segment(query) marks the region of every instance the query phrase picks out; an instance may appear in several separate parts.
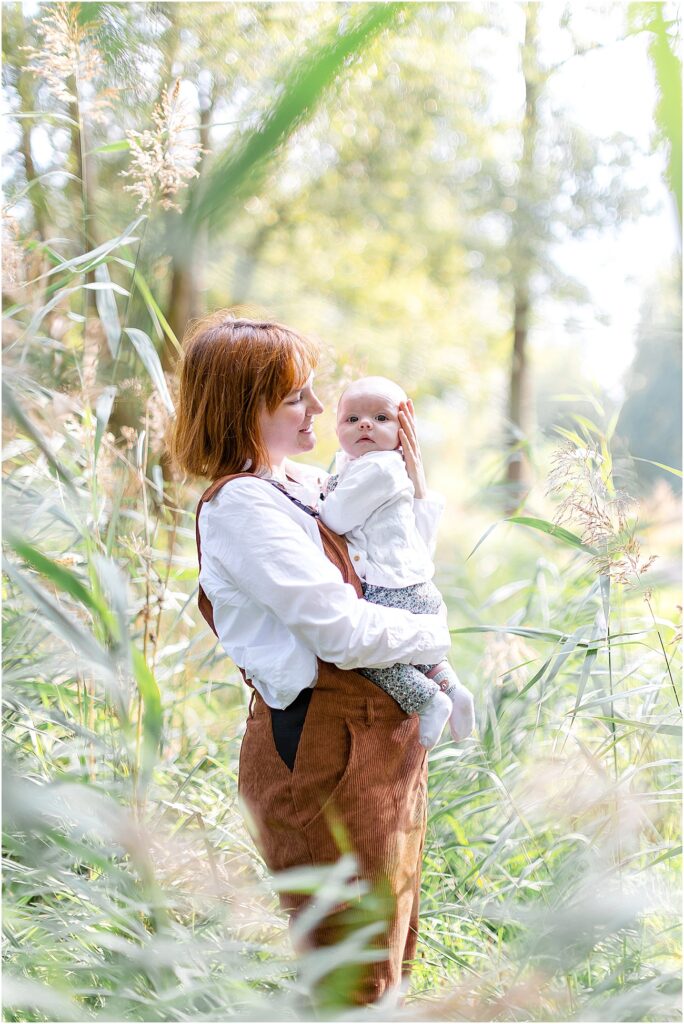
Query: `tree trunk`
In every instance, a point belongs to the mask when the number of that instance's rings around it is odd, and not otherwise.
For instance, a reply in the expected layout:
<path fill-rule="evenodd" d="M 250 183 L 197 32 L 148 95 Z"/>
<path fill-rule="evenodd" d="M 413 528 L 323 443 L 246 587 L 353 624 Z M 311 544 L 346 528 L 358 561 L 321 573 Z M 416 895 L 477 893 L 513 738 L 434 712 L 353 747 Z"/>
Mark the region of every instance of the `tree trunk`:
<path fill-rule="evenodd" d="M 529 417 L 527 349 L 529 306 L 529 295 L 524 282 L 516 286 L 514 297 L 513 350 L 509 388 L 509 446 L 510 450 L 507 465 L 507 483 L 511 484 L 511 499 L 508 512 L 512 512 L 517 504 L 517 499 L 523 497 L 529 486 L 529 469 L 524 451 L 519 446 L 526 436 Z"/>
<path fill-rule="evenodd" d="M 21 151 L 23 156 L 26 181 L 30 187 L 27 194 L 30 200 L 33 213 L 35 230 L 42 242 L 48 237 L 48 209 L 44 191 L 40 182 L 38 182 L 31 151 L 31 129 L 32 121 L 30 117 L 20 119 L 21 135 Z M 17 87 L 21 100 L 21 111 L 25 114 L 29 113 L 35 109 L 34 93 L 31 77 L 27 72 L 21 71 L 18 76 Z"/>
<path fill-rule="evenodd" d="M 511 243 L 514 282 L 513 307 L 513 348 L 509 381 L 509 394 L 506 481 L 508 485 L 507 514 L 512 514 L 519 506 L 529 489 L 531 477 L 529 462 L 524 446 L 530 430 L 529 373 L 527 346 L 531 306 L 530 281 L 536 257 L 525 224 L 525 212 L 534 190 L 534 162 L 535 138 L 539 128 L 536 104 L 540 74 L 537 47 L 537 4 L 533 2 L 525 6 L 526 22 L 521 64 L 524 83 L 525 109 L 521 132 L 521 150 L 517 208 Z"/>

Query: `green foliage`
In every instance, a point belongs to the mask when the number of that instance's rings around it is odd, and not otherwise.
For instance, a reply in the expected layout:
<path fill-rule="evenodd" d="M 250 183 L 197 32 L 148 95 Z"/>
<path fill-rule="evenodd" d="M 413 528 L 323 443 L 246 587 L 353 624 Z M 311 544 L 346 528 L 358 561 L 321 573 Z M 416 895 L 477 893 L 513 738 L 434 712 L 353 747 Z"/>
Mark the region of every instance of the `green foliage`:
<path fill-rule="evenodd" d="M 299 928 L 315 927 L 325 904 L 355 892 L 353 861 L 272 880 L 253 848 L 237 802 L 236 778 L 246 699 L 243 685 L 195 611 L 194 509 L 197 489 L 174 477 L 164 459 L 164 430 L 174 402 L 167 372 L 179 345 L 169 314 L 174 269 L 164 247 L 177 228 L 152 208 L 137 216 L 119 177 L 130 147 L 112 136 L 143 125 L 177 67 L 197 86 L 202 117 L 253 120 L 222 140 L 190 192 L 185 218 L 210 227 L 231 216 L 231 234 L 212 240 L 208 301 L 257 297 L 297 323 L 332 317 L 336 347 L 324 367 L 331 393 L 351 364 L 410 381 L 419 407 L 429 475 L 449 496 L 437 565 L 454 627 L 453 663 L 477 697 L 478 733 L 459 747 L 445 742 L 432 753 L 421 940 L 407 1012 L 447 1019 L 672 1020 L 678 996 L 679 917 L 672 899 L 681 854 L 678 800 L 680 705 L 676 499 L 669 490 L 646 494 L 630 519 L 591 539 L 581 518 L 559 525 L 557 500 L 545 493 L 552 453 L 543 437 L 529 440 L 536 477 L 526 508 L 503 520 L 490 507 L 503 456 L 487 447 L 506 348 L 507 246 L 490 233 L 487 213 L 510 193 L 506 126 L 488 124 L 487 86 L 465 51 L 476 32 L 505 34 L 472 5 L 365 5 L 339 16 L 337 7 L 262 4 L 140 5 L 88 4 L 79 11 L 102 51 L 105 73 L 123 92 L 102 123 L 89 124 L 79 103 L 64 103 L 21 67 L 20 46 L 37 38 L 16 4 L 5 17 L 6 84 L 17 133 L 8 188 L 19 220 L 17 276 L 6 276 L 5 469 L 4 699 L 5 1013 L 8 1020 L 310 1019 L 312 989 L 332 976 L 325 998 L 333 1016 L 345 998 L 339 975 L 374 957 L 379 897 L 367 892 L 358 907 L 358 928 L 342 946 L 295 959 L 275 896 L 283 888 L 324 894 Z M 584 469 L 588 450 L 600 454 L 600 473 L 587 476 L 605 524 L 629 460 L 615 460 L 615 416 L 595 400 L 591 418 L 577 413 L 558 429 Z M 550 197 L 578 146 L 587 190 L 582 225 L 592 222 L 588 167 L 596 155 L 579 131 L 559 149 L 536 195 Z M 51 144 L 44 166 L 32 167 L 32 124 Z M 153 53 L 159 73 L 136 78 L 137 61 Z M 545 213 L 526 205 L 526 226 L 541 233 Z M 670 465 L 675 459 L 654 441 L 644 457 Z M 660 556 L 646 575 L 638 542 Z M 571 132 L 541 107 L 549 132 Z M 287 172 L 304 163 L 297 187 L 287 186 Z M 201 254 L 204 234 L 181 235 Z M 294 61 L 299 39 L 307 39 L 308 57 Z M 517 209 L 503 207 L 508 232 Z M 333 450 L 328 427 L 322 460 Z M 458 135 L 454 159 L 443 156 Z"/>
<path fill-rule="evenodd" d="M 668 5 L 661 3 L 639 3 L 631 4 L 632 20 L 638 30 L 650 33 L 651 39 L 649 50 L 653 63 L 660 98 L 654 112 L 660 140 L 667 143 L 668 182 L 677 205 L 681 237 L 681 223 L 683 215 L 682 200 L 682 65 L 676 49 L 679 27 L 675 12 L 670 12 Z"/>
<path fill-rule="evenodd" d="M 212 171 L 197 183 L 192 191 L 180 228 L 185 245 L 201 222 L 211 220 L 212 232 L 225 227 L 227 218 L 239 199 L 258 187 L 257 175 L 263 175 L 274 153 L 293 132 L 306 116 L 310 116 L 324 92 L 336 78 L 349 60 L 357 57 L 367 42 L 395 20 L 403 5 L 389 3 L 380 5 L 371 5 L 363 16 L 342 32 L 337 25 L 311 54 L 297 60 L 296 65 L 282 83 L 279 97 L 258 129 L 247 133 L 215 163 Z"/>

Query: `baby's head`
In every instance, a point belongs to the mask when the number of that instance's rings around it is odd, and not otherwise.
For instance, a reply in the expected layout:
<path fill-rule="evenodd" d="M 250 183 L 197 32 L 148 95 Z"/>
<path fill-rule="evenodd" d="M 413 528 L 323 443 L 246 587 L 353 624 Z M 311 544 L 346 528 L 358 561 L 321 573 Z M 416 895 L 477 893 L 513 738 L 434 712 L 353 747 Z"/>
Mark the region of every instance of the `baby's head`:
<path fill-rule="evenodd" d="M 343 392 L 338 403 L 337 416 L 337 435 L 342 449 L 350 458 L 355 459 L 371 451 L 390 451 L 399 448 L 399 431 L 398 408 L 400 403 L 408 400 L 402 388 L 387 378 L 374 376 L 363 378 L 350 384 Z"/>

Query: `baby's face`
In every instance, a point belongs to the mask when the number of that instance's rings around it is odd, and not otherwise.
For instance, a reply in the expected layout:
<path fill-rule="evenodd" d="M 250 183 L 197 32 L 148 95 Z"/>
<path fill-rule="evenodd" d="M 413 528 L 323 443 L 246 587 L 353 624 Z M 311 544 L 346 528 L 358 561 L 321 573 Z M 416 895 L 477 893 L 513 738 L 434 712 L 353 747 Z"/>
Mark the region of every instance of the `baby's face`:
<path fill-rule="evenodd" d="M 345 453 L 353 459 L 357 458 L 371 451 L 394 451 L 399 445 L 399 435 L 398 404 L 395 396 L 377 391 L 347 391 L 340 400 L 337 417 L 337 434 L 341 447 Z"/>

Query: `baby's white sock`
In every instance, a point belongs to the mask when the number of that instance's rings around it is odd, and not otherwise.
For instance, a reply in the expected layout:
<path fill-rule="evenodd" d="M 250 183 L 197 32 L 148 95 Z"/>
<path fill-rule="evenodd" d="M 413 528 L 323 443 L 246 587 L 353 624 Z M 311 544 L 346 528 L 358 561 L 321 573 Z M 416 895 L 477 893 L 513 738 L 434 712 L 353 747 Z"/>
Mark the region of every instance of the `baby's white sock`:
<path fill-rule="evenodd" d="M 453 739 L 457 742 L 464 739 L 472 733 L 474 725 L 474 701 L 471 693 L 458 680 L 449 687 L 447 693 L 452 705 L 449 720 L 450 731 Z"/>
<path fill-rule="evenodd" d="M 420 743 L 428 750 L 433 748 L 439 740 L 445 725 L 452 711 L 452 702 L 441 690 L 432 697 L 418 714 L 419 722 L 419 735 Z"/>

